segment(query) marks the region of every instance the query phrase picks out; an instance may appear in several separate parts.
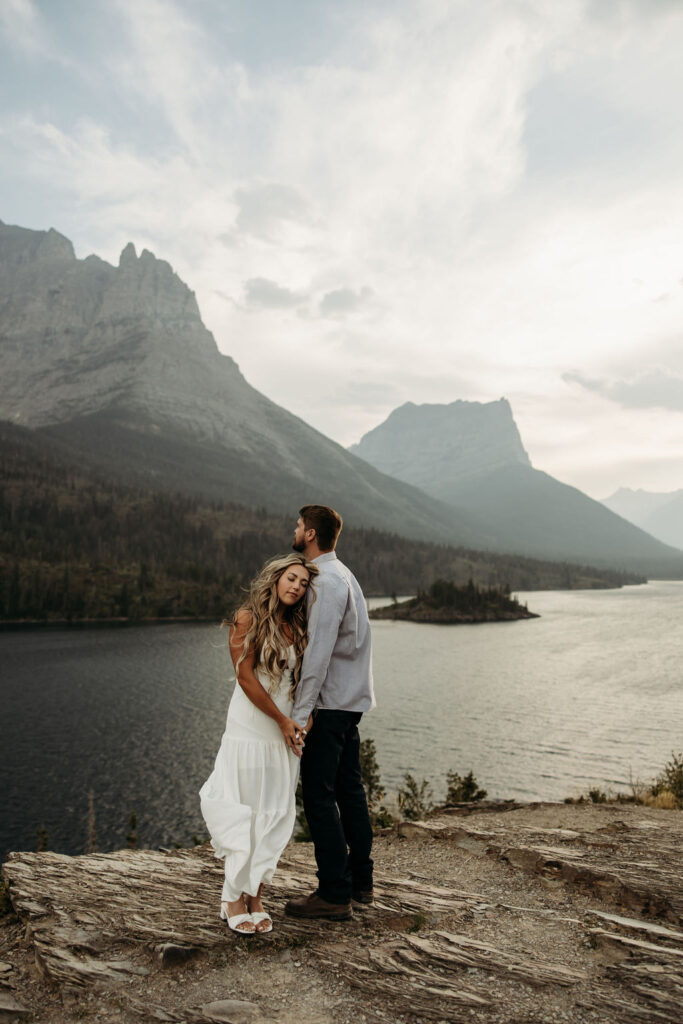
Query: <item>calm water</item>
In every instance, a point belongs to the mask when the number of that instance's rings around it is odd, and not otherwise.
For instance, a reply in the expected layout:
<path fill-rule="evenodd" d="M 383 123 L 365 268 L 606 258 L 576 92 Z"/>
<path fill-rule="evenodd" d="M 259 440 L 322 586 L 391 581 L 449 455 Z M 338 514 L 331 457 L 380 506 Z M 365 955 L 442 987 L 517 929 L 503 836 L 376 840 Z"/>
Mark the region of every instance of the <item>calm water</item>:
<path fill-rule="evenodd" d="M 395 789 L 405 771 L 432 780 L 436 797 L 444 796 L 446 771 L 473 771 L 492 797 L 560 799 L 594 785 L 627 787 L 630 777 L 650 779 L 683 743 L 683 582 L 661 582 L 614 591 L 532 593 L 523 596 L 542 619 L 456 628 L 381 621 L 373 624 L 375 676 L 379 707 L 363 719 L 362 733 L 375 739 L 383 781 L 389 790 Z M 98 842 L 102 850 L 123 845 L 130 812 L 136 812 L 141 845 L 190 844 L 192 834 L 204 835 L 196 794 L 211 768 L 222 732 L 232 685 L 223 632 L 207 625 L 173 625 L 140 628 L 56 629 L 1 633 L 0 791 L 2 798 L 0 857 L 10 848 L 35 849 L 37 827 L 47 828 L 49 849 L 81 853 L 86 838 L 88 790 L 94 791 Z"/>

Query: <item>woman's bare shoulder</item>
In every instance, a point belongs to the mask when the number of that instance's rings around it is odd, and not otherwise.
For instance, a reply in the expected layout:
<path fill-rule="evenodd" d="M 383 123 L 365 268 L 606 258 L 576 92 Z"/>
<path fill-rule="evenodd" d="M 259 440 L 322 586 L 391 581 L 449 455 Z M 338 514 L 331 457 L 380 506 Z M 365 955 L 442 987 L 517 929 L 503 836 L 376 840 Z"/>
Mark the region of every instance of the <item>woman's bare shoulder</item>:
<path fill-rule="evenodd" d="M 253 616 L 252 612 L 246 608 L 240 608 L 235 614 L 232 625 L 238 632 L 243 633 L 247 632 L 252 624 Z"/>

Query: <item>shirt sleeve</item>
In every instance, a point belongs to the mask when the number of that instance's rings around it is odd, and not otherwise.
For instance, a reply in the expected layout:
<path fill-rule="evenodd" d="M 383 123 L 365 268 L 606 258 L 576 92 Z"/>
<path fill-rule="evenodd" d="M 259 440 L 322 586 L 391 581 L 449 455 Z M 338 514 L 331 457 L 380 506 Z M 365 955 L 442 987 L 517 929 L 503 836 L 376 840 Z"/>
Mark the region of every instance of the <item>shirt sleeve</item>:
<path fill-rule="evenodd" d="M 330 660 L 338 637 L 339 629 L 345 611 L 348 594 L 342 583 L 332 578 L 326 578 L 321 575 L 314 585 L 315 599 L 309 607 L 308 616 L 308 644 L 304 653 L 299 683 L 291 716 L 298 724 L 305 725 L 315 705 L 326 676 Z"/>

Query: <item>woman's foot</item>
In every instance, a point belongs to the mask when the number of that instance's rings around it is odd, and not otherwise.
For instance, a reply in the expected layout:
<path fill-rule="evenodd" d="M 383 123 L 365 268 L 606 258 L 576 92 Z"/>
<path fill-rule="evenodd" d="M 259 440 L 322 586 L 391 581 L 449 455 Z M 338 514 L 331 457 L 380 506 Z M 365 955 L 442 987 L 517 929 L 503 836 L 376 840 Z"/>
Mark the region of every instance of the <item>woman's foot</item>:
<path fill-rule="evenodd" d="M 231 930 L 243 934 L 254 934 L 256 930 L 256 926 L 251 918 L 250 912 L 246 904 L 243 895 L 238 901 L 225 901 L 221 902 L 221 919 L 226 920 Z"/>
<path fill-rule="evenodd" d="M 262 934 L 272 931 L 273 927 L 272 920 L 269 914 L 264 910 L 261 898 L 261 886 L 257 895 L 253 897 L 245 893 L 245 902 L 248 910 L 253 920 L 256 931 Z"/>

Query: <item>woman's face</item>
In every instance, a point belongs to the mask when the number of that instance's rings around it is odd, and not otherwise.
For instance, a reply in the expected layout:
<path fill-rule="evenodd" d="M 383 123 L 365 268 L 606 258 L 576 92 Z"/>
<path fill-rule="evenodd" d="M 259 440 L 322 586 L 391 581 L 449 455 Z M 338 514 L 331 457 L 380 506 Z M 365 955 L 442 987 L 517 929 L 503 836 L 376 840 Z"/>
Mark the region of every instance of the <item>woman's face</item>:
<path fill-rule="evenodd" d="M 307 569 L 301 565 L 294 564 L 288 567 L 279 578 L 277 585 L 277 595 L 280 602 L 288 606 L 293 606 L 305 595 L 308 586 L 310 575 Z"/>

